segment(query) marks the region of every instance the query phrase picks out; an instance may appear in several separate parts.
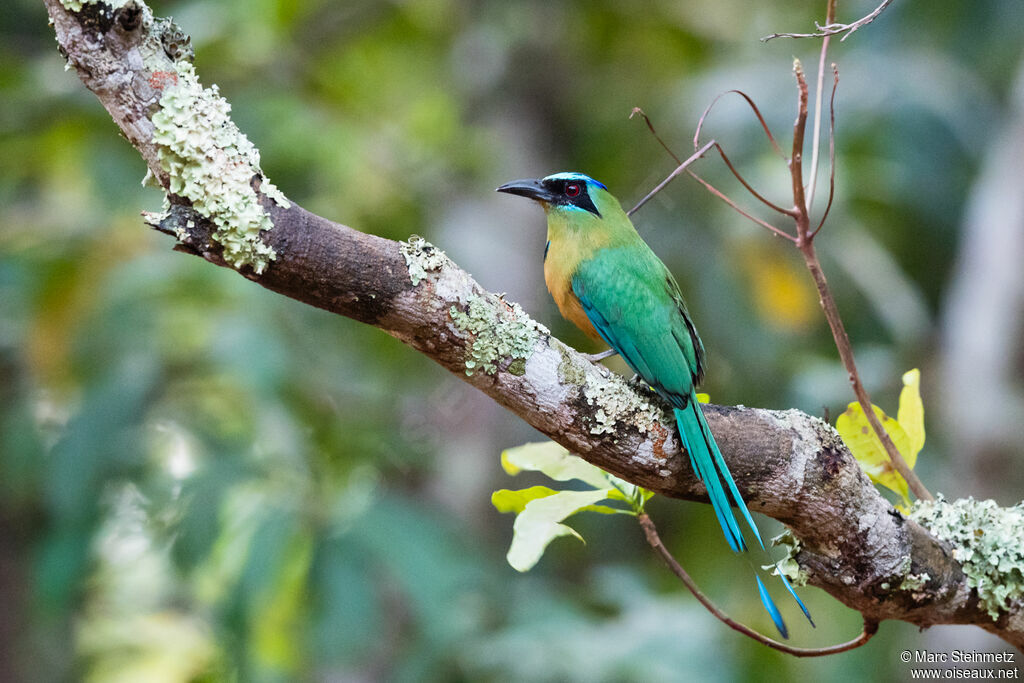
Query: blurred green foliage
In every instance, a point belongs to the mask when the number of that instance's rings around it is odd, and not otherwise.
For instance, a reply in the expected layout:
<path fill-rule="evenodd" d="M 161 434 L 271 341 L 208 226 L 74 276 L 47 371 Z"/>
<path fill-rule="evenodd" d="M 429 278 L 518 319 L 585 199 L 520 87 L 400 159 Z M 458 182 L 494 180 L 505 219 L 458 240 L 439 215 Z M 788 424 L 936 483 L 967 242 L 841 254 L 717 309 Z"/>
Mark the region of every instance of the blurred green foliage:
<path fill-rule="evenodd" d="M 144 165 L 58 55 L 40 2 L 13 0 L 0 7 L 0 460 L 0 678 L 150 681 L 851 679 L 902 674 L 895 653 L 919 638 L 909 624 L 890 624 L 867 649 L 820 661 L 793 661 L 741 640 L 696 607 L 646 549 L 633 522 L 618 516 L 578 522 L 590 545 L 553 547 L 530 576 L 517 576 L 504 562 L 509 522 L 489 507 L 488 493 L 502 482 L 498 452 L 533 437 L 516 419 L 381 332 L 271 294 L 228 271 L 171 251 L 167 237 L 145 231 L 137 212 L 160 206 L 160 193 L 140 186 Z M 540 282 L 541 219 L 490 192 L 508 178 L 579 169 L 601 179 L 626 202 L 637 200 L 673 166 L 629 110 L 642 105 L 677 152 L 686 151 L 699 112 L 719 91 L 740 87 L 754 96 L 783 141 L 793 113 L 792 54 L 814 65 L 818 43 L 756 40 L 776 30 L 806 30 L 825 8 L 796 2 L 473 2 L 468 0 L 195 2 L 153 3 L 192 35 L 201 80 L 220 85 L 239 126 L 261 150 L 264 170 L 289 197 L 317 213 L 393 239 L 421 233 L 573 343 L 587 344 L 557 318 Z M 877 404 L 894 403 L 899 368 L 928 364 L 932 334 L 956 252 L 961 213 L 992 129 L 1006 118 L 1021 57 L 1019 0 L 965 3 L 906 0 L 831 52 L 843 73 L 838 102 L 838 198 L 820 248 Z M 709 390 L 717 401 L 820 411 L 849 401 L 842 371 L 797 256 L 681 179 L 640 214 L 638 227 L 678 275 L 710 353 Z M 738 619 L 769 629 L 751 592 L 730 590 L 748 569 L 727 551 L 708 508 L 658 501 L 652 511 L 669 542 L 698 580 Z M 769 195 L 781 200 L 788 180 L 738 100 L 719 104 L 707 130 Z M 794 634 L 798 644 L 825 644 L 849 638 L 859 629 L 858 617 L 816 590 L 805 591 L 820 628 Z M 740 196 L 719 162 L 707 161 L 701 173 Z M 945 459 L 940 428 L 928 462 L 935 472 Z M 878 267 L 887 280 L 885 298 L 867 285 Z M 852 16 L 870 6 L 840 7 Z"/>

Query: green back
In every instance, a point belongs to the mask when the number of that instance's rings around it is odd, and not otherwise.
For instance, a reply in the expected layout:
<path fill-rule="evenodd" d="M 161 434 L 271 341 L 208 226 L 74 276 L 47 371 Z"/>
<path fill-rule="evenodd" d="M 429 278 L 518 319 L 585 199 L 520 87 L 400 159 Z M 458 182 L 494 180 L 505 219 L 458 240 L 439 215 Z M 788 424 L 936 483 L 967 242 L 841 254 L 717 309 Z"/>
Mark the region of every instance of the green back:
<path fill-rule="evenodd" d="M 679 407 L 686 405 L 695 387 L 703 378 L 704 348 L 688 314 L 677 284 L 665 266 L 644 242 L 637 240 L 627 245 L 600 249 L 581 261 L 572 277 L 572 288 L 594 326 L 601 335 L 646 382 Z"/>

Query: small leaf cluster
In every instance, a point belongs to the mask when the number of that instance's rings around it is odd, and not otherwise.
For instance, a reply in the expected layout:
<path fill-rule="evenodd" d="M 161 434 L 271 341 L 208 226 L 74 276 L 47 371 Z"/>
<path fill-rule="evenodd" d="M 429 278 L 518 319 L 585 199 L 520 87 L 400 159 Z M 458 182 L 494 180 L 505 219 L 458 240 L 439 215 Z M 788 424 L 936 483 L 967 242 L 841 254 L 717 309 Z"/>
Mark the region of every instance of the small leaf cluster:
<path fill-rule="evenodd" d="M 576 480 L 589 486 L 584 490 L 556 490 L 542 485 L 519 490 L 500 489 L 492 494 L 492 503 L 498 511 L 516 513 L 513 529 L 513 538 L 507 556 L 508 563 L 519 572 L 529 571 L 539 561 L 550 542 L 559 536 L 573 536 L 583 541 L 581 535 L 562 521 L 582 510 L 604 514 L 622 514 L 637 515 L 643 512 L 645 503 L 653 496 L 652 492 L 624 481 L 571 454 L 563 447 L 553 442 L 527 443 L 505 451 L 501 455 L 502 466 L 511 476 L 523 471 L 539 471 L 556 481 Z M 605 500 L 627 506 L 601 504 Z"/>

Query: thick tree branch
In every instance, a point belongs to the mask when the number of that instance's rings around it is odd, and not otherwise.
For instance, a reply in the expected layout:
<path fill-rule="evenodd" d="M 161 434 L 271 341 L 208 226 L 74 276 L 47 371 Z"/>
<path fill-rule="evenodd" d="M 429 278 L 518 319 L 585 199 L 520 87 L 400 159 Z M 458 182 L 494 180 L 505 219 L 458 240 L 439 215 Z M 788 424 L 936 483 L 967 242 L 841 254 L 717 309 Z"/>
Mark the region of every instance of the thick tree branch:
<path fill-rule="evenodd" d="M 373 325 L 396 337 L 487 394 L 545 434 L 591 462 L 627 480 L 672 497 L 706 501 L 703 486 L 695 479 L 662 403 L 652 392 L 633 386 L 560 342 L 513 304 L 485 290 L 437 249 L 417 238 L 403 244 L 353 230 L 258 192 L 265 180 L 256 169 L 251 183 L 272 226 L 261 237 L 276 255 L 261 275 L 246 265 L 239 270 L 260 285 L 294 299 Z M 872 621 L 899 619 L 924 626 L 949 623 L 976 624 L 1024 648 L 1024 612 L 1018 602 L 995 621 L 982 608 L 950 546 L 895 510 L 871 485 L 832 428 L 796 410 L 782 412 L 738 407 L 707 406 L 707 418 L 749 507 L 787 523 L 800 543 L 794 557 L 809 580 Z M 172 188 L 172 177 L 153 138 L 162 92 L 182 55 L 167 44 L 180 45 L 174 25 L 153 19 L 144 5 L 131 0 L 115 12 L 105 5 L 88 4 L 78 13 L 66 9 L 59 0 L 46 0 L 62 52 L 144 158 L 158 183 Z M 227 265 L 222 244 L 214 235 L 223 227 L 202 214 L 183 197 L 170 194 L 172 206 L 164 215 L 148 217 L 149 224 L 179 237 L 179 247 L 218 265 Z"/>

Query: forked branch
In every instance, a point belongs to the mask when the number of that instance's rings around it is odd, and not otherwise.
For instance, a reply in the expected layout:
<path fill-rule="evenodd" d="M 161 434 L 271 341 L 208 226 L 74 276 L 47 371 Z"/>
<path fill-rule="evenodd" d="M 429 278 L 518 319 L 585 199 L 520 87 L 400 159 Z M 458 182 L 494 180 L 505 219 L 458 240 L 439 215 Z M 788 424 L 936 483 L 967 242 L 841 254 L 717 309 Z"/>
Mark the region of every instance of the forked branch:
<path fill-rule="evenodd" d="M 823 38 L 846 33 L 840 40 L 844 41 L 856 31 L 873 22 L 894 0 L 883 0 L 883 2 L 870 13 L 854 22 L 846 24 L 834 22 L 834 14 L 823 25 L 815 23 L 817 31 L 812 33 L 774 33 L 761 38 L 762 43 L 781 37 L 798 39 L 803 38 L 814 38 L 819 37 Z"/>
<path fill-rule="evenodd" d="M 729 93 L 740 94 L 751 108 L 773 148 L 786 161 L 791 180 L 793 207 L 787 210 L 769 201 L 754 189 L 737 170 L 720 145 L 714 140 L 700 149 L 701 154 L 712 144 L 719 152 L 728 169 L 748 192 L 767 207 L 792 219 L 795 226 L 795 236 L 740 208 L 736 202 L 691 170 L 686 170 L 706 188 L 740 214 L 776 235 L 792 241 L 801 253 L 818 291 L 820 302 L 854 393 L 869 423 L 882 444 L 893 468 L 906 480 L 910 488 L 919 499 L 934 500 L 932 495 L 908 465 L 874 412 L 870 398 L 860 378 L 849 338 L 815 250 L 814 240 L 824 225 L 833 204 L 835 187 L 835 97 L 838 84 L 838 70 L 833 63 L 833 85 L 830 100 L 829 155 L 830 161 L 828 202 L 821 218 L 815 228 L 811 228 L 810 209 L 813 199 L 819 144 L 821 98 L 828 41 L 826 36 L 819 60 L 818 91 L 813 142 L 811 183 L 805 191 L 803 165 L 808 109 L 808 85 L 801 63 L 794 59 L 794 72 L 797 84 L 797 115 L 794 123 L 791 156 L 786 158 L 755 102 L 743 91 L 731 90 L 716 97 L 700 117 L 694 137 L 695 149 L 699 144 L 700 134 L 711 110 L 722 96 Z M 650 131 L 673 158 L 678 158 L 657 134 L 648 116 L 638 108 L 633 111 L 642 115 Z M 835 0 L 829 0 L 827 14 L 829 22 L 834 18 Z M 661 184 L 643 200 L 645 202 L 665 185 L 667 181 Z M 680 166 L 671 177 L 678 174 Z"/>
<path fill-rule="evenodd" d="M 848 335 L 826 279 L 814 246 L 814 240 L 825 220 L 811 232 L 809 210 L 804 196 L 802 164 L 808 93 L 806 80 L 800 63 L 796 60 L 794 70 L 798 87 L 798 114 L 794 127 L 793 158 L 790 165 L 795 207 L 798 213 L 796 220 L 797 246 L 813 279 L 819 294 L 819 299 L 856 398 L 873 430 L 883 446 L 892 465 L 907 482 L 910 489 L 920 500 L 935 500 L 932 495 L 908 465 L 876 415 L 869 396 L 861 381 Z M 834 140 L 834 112 L 830 118 L 833 124 L 829 139 Z M 834 189 L 834 150 L 833 146 L 832 184 Z M 832 200 L 830 191 L 829 209 Z"/>

